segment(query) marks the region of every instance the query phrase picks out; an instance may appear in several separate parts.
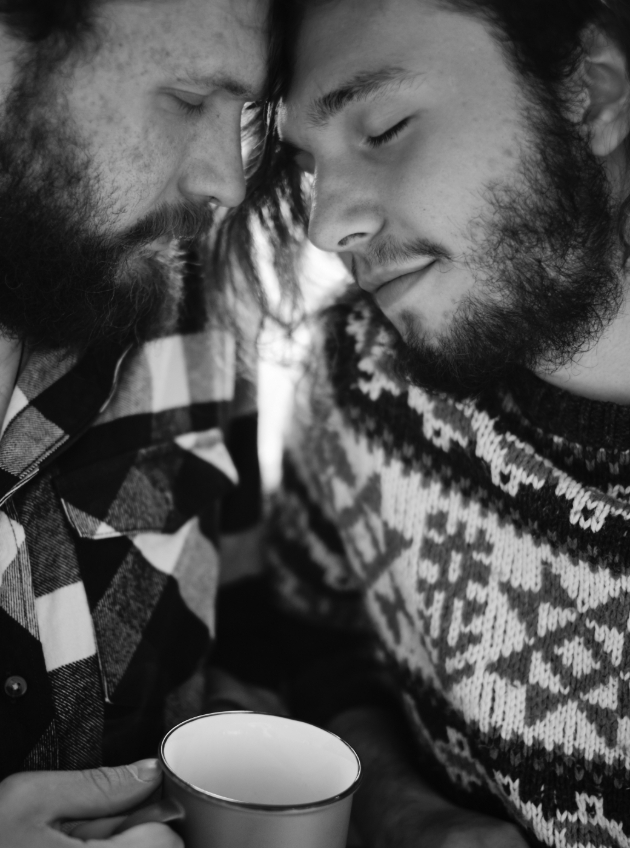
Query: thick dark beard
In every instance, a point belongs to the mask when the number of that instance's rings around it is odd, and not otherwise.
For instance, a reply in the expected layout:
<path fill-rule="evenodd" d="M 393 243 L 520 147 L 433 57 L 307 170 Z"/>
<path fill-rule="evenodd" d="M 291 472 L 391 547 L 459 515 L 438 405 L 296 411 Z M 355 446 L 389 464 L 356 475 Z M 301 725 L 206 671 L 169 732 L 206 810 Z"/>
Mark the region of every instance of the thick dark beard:
<path fill-rule="evenodd" d="M 404 316 L 403 340 L 394 341 L 397 364 L 407 380 L 424 388 L 465 396 L 478 394 L 519 367 L 549 373 L 571 361 L 598 341 L 603 330 L 617 314 L 624 294 L 620 251 L 609 183 L 604 171 L 578 129 L 560 114 L 560 110 L 549 105 L 538 107 L 527 116 L 527 123 L 534 128 L 537 141 L 532 151 L 525 154 L 514 183 L 487 188 L 488 216 L 476 223 L 467 265 L 475 280 L 475 293 L 460 304 L 446 333 L 428 340 L 422 335 L 412 314 Z"/>
<path fill-rule="evenodd" d="M 68 114 L 64 114 L 64 98 L 51 96 L 52 83 L 43 81 L 34 63 L 25 67 L 6 104 L 0 131 L 0 331 L 33 347 L 77 351 L 122 348 L 158 335 L 174 317 L 181 294 L 181 261 L 176 244 L 160 252 L 146 247 L 157 238 L 178 236 L 189 240 L 210 227 L 211 211 L 184 204 L 160 209 L 125 232 L 113 235 L 107 221 L 109 208 Z"/>

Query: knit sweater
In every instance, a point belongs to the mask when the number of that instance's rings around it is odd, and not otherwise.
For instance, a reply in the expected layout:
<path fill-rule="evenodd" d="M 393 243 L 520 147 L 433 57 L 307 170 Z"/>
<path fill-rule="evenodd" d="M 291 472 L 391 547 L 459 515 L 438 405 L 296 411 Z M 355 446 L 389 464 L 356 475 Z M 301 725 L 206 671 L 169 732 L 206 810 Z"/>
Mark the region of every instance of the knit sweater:
<path fill-rule="evenodd" d="M 338 631 L 367 628 L 377 639 L 380 656 L 393 671 L 418 752 L 418 767 L 457 801 L 519 822 L 531 844 L 559 846 L 630 846 L 630 408 L 588 400 L 560 391 L 526 371 L 472 400 L 427 393 L 396 376 L 392 353 L 392 330 L 374 319 L 374 307 L 358 296 L 329 311 L 299 392 L 270 554 L 279 595 L 286 609 Z M 348 685 L 342 673 L 329 687 Z"/>

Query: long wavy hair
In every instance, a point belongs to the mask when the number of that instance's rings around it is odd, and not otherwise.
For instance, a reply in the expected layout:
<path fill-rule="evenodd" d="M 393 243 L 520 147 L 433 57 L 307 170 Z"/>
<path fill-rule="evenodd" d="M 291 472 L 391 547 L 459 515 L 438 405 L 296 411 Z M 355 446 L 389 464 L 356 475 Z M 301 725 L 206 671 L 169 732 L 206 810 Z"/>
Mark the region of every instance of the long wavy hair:
<path fill-rule="evenodd" d="M 258 255 L 261 231 L 270 249 L 277 277 L 290 302 L 295 302 L 298 285 L 298 255 L 305 240 L 308 223 L 307 192 L 303 177 L 279 141 L 277 122 L 278 108 L 290 85 L 294 63 L 293 50 L 305 10 L 309 5 L 331 3 L 339 0 L 277 0 L 275 8 L 276 39 L 271 57 L 268 99 L 253 109 L 248 125 L 251 153 L 248 169 L 248 195 L 243 205 L 227 214 L 213 243 L 212 261 L 217 279 L 238 268 L 264 300 L 264 287 L 261 283 Z M 480 18 L 490 24 L 514 67 L 546 102 L 559 105 L 584 55 L 584 34 L 589 26 L 599 27 L 622 48 L 630 63 L 630 0 L 435 0 L 443 7 Z M 630 255 L 630 195 L 621 206 L 618 226 L 626 263 Z M 630 144 L 628 140 L 627 147 L 630 160 Z"/>
<path fill-rule="evenodd" d="M 211 269 L 213 285 L 220 289 L 244 277 L 265 311 L 266 297 L 258 258 L 261 232 L 269 246 L 276 275 L 290 305 L 297 303 L 297 261 L 308 224 L 307 196 L 303 178 L 278 140 L 277 110 L 290 85 L 293 67 L 293 49 L 304 13 L 310 5 L 331 3 L 339 0 L 272 0 L 270 15 L 270 43 L 268 85 L 265 99 L 249 108 L 245 128 L 250 152 L 246 168 L 248 187 L 245 203 L 221 217 L 210 239 L 201 248 Z M 590 24 L 600 28 L 619 44 L 630 62 L 630 0 L 434 0 L 447 8 L 489 21 L 517 70 L 546 98 L 559 101 L 583 56 L 583 34 Z M 92 32 L 95 7 L 106 0 L 0 0 L 0 22 L 14 35 L 31 43 L 34 50 L 45 49 L 56 58 L 74 48 Z M 618 225 L 626 261 L 630 256 L 630 195 L 621 206 Z"/>

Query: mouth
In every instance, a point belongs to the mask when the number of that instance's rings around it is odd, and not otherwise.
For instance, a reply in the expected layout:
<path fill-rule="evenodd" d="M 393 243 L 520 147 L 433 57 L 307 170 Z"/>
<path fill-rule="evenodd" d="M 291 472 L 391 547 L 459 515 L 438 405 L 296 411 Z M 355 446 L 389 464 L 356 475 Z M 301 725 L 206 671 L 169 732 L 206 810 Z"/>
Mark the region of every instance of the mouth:
<path fill-rule="evenodd" d="M 359 279 L 358 283 L 361 288 L 371 294 L 381 310 L 385 312 L 392 307 L 412 288 L 423 280 L 430 270 L 439 260 L 431 259 L 422 266 L 388 278 L 379 277 L 368 280 Z"/>

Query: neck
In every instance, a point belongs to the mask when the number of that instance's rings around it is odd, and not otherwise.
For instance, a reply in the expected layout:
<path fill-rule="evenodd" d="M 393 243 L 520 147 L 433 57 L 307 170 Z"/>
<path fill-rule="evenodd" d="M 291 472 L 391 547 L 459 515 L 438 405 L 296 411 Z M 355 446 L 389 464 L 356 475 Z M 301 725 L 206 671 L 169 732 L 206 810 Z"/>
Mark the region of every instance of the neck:
<path fill-rule="evenodd" d="M 576 357 L 571 363 L 550 374 L 540 371 L 536 372 L 540 378 L 569 392 L 594 400 L 611 402 L 623 405 L 630 405 L 630 280 L 628 280 L 625 299 L 619 312 L 592 348 Z"/>

